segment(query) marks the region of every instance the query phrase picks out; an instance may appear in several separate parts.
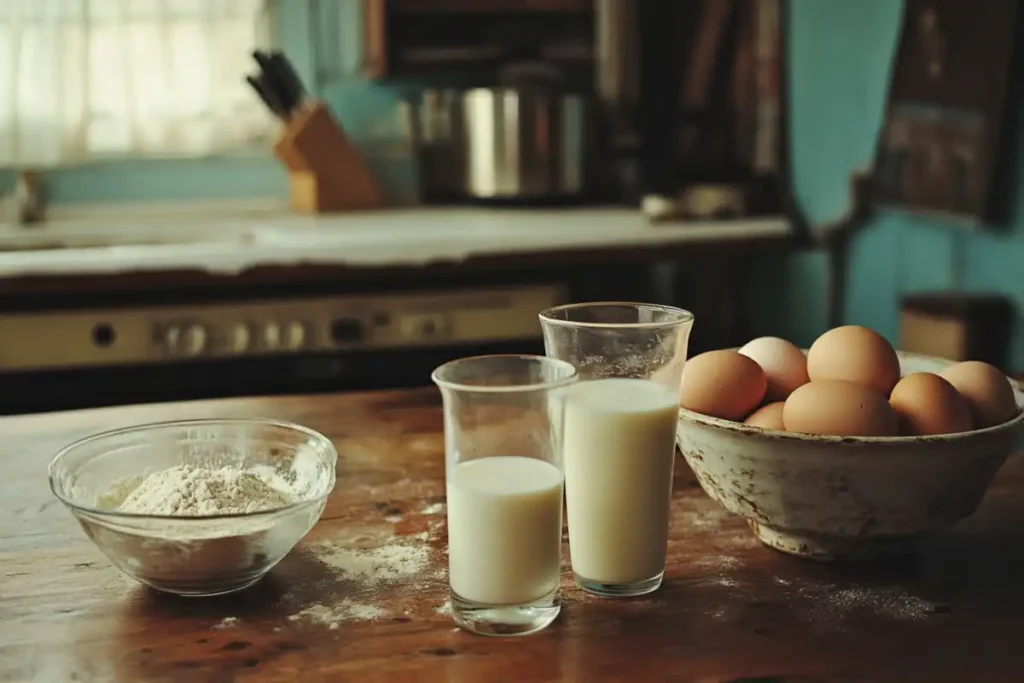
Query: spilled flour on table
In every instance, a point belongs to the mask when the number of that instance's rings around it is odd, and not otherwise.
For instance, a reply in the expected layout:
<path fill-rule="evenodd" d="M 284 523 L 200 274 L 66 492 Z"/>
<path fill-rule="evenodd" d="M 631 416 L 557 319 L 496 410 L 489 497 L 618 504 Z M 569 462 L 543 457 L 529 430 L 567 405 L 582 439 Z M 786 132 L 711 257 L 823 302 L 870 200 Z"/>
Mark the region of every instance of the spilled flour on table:
<path fill-rule="evenodd" d="M 811 612 L 811 616 L 819 621 L 834 621 L 836 614 L 845 615 L 857 612 L 865 612 L 879 618 L 897 621 L 922 621 L 936 613 L 936 604 L 918 597 L 899 587 L 864 587 L 842 588 L 835 586 L 831 586 L 813 596 L 818 605 L 818 609 Z"/>
<path fill-rule="evenodd" d="M 724 587 L 737 587 L 740 585 L 738 581 L 730 577 L 724 576 L 714 577 L 710 582 L 712 584 Z"/>
<path fill-rule="evenodd" d="M 339 628 L 340 624 L 351 621 L 369 621 L 379 619 L 385 616 L 385 611 L 376 605 L 357 603 L 349 599 L 345 599 L 336 605 L 330 606 L 319 603 L 314 604 L 288 617 L 289 621 L 295 622 L 304 620 L 326 625 L 331 631 Z"/>
<path fill-rule="evenodd" d="M 920 598 L 902 586 L 856 585 L 838 584 L 830 581 L 791 579 L 772 578 L 790 604 L 813 622 L 825 625 L 835 625 L 848 617 L 865 614 L 877 619 L 896 621 L 923 621 L 936 614 L 937 607 L 933 602 Z"/>
<path fill-rule="evenodd" d="M 733 556 L 727 555 L 717 555 L 715 556 L 700 557 L 688 562 L 692 566 L 704 570 L 708 570 L 717 572 L 721 572 L 738 568 L 743 564 L 741 560 Z"/>
<path fill-rule="evenodd" d="M 404 480 L 384 487 L 366 487 L 364 493 L 372 500 L 388 526 L 379 525 L 355 529 L 349 527 L 344 534 L 333 539 L 303 545 L 328 570 L 317 586 L 304 586 L 303 591 L 291 591 L 292 600 L 313 587 L 314 602 L 287 617 L 290 622 L 317 624 L 332 630 L 347 622 L 363 622 L 387 619 L 407 621 L 411 618 L 436 618 L 432 608 L 417 607 L 426 600 L 428 605 L 445 599 L 444 607 L 436 611 L 437 616 L 449 614 L 447 572 L 443 558 L 446 548 L 433 548 L 431 541 L 439 541 L 443 535 L 445 502 L 430 503 L 412 514 L 430 518 L 408 521 L 423 530 L 412 533 L 399 532 L 408 515 L 390 501 L 437 495 L 422 490 L 422 483 Z"/>
<path fill-rule="evenodd" d="M 447 596 L 446 572 L 437 569 L 431 561 L 433 550 L 428 544 L 430 533 L 425 532 L 396 537 L 391 530 L 374 529 L 343 539 L 313 543 L 306 546 L 330 572 L 316 587 L 303 586 L 304 592 L 313 588 L 318 599 L 288 617 L 289 621 L 317 624 L 332 630 L 347 622 L 362 622 L 410 616 L 410 607 L 421 603 L 424 598 Z M 336 602 L 323 597 L 338 595 Z"/>
<path fill-rule="evenodd" d="M 427 546 L 402 543 L 393 543 L 374 548 L 351 548 L 333 544 L 319 544 L 311 547 L 320 560 L 339 573 L 342 577 L 365 584 L 405 581 L 423 572 L 429 564 L 430 550 Z"/>
<path fill-rule="evenodd" d="M 940 615 L 942 611 L 939 605 L 916 595 L 901 586 L 844 585 L 828 581 L 806 580 L 794 577 L 790 578 L 771 577 L 776 589 L 773 594 L 773 601 L 785 606 L 786 611 L 790 612 L 820 631 L 839 632 L 847 628 L 847 621 L 865 617 L 875 620 L 894 622 L 925 622 Z M 734 593 L 746 596 L 764 591 L 765 587 L 724 577 L 716 577 L 710 581 L 717 585 L 734 589 Z M 718 610 L 708 615 L 716 619 L 733 618 L 735 610 Z"/>
<path fill-rule="evenodd" d="M 236 627 L 238 623 L 238 617 L 226 617 L 212 627 L 215 630 L 222 630 L 231 629 Z"/>
<path fill-rule="evenodd" d="M 444 513 L 446 509 L 445 503 L 438 502 L 427 506 L 420 510 L 418 514 L 425 515 L 438 515 Z"/>
<path fill-rule="evenodd" d="M 673 521 L 691 530 L 704 531 L 721 529 L 722 524 L 735 520 L 735 516 L 716 504 L 710 505 L 703 501 L 699 506 L 689 506 L 678 511 L 673 511 Z"/>

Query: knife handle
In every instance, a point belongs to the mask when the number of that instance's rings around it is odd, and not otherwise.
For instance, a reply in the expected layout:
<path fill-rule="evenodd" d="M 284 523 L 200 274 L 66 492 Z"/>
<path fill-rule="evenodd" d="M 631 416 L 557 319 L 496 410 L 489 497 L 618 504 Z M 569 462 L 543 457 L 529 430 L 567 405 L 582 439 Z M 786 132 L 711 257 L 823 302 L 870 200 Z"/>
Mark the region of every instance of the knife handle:
<path fill-rule="evenodd" d="M 289 58 L 282 51 L 271 52 L 271 57 L 278 68 L 279 72 L 290 87 L 298 99 L 302 99 L 305 95 L 307 91 L 304 84 L 294 68 Z"/>
<path fill-rule="evenodd" d="M 256 92 L 264 103 L 273 114 L 279 118 L 286 120 L 287 116 L 279 97 L 272 90 L 267 87 L 265 83 L 258 78 L 248 75 L 246 80 Z"/>
<path fill-rule="evenodd" d="M 266 90 L 272 92 L 283 117 L 288 118 L 297 103 L 291 93 L 288 83 L 284 81 L 271 55 L 260 50 L 254 50 L 252 54 L 261 71 L 260 77 Z"/>

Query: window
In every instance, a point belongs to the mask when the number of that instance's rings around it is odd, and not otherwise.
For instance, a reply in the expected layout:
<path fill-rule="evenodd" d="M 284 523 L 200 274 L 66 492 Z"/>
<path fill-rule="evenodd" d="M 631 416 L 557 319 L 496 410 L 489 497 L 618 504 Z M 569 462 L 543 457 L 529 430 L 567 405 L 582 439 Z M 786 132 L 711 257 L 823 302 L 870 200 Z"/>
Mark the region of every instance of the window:
<path fill-rule="evenodd" d="M 25 166 L 55 167 L 110 157 L 196 157 L 250 147 L 268 136 L 274 122 L 244 80 L 245 74 L 255 69 L 250 52 L 266 42 L 270 12 L 267 0 L 0 0 L 0 167 Z"/>

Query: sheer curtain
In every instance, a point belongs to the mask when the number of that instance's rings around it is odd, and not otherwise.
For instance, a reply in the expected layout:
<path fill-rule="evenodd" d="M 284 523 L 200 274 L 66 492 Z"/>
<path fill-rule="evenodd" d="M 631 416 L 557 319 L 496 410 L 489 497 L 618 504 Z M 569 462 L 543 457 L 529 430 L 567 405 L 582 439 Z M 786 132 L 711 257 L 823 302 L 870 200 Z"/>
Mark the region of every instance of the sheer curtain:
<path fill-rule="evenodd" d="M 247 147 L 265 139 L 274 124 L 271 118 L 243 79 L 254 67 L 250 51 L 267 41 L 267 0 L 0 0 L 0 166 L 41 167 L 63 166 L 99 158 L 162 156 L 199 156 Z"/>

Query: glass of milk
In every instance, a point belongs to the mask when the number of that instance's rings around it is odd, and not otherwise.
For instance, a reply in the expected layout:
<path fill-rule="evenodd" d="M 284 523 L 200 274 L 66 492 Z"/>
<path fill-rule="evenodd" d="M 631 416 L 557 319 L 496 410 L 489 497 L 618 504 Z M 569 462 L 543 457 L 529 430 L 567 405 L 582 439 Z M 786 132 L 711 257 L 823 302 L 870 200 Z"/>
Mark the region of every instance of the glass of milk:
<path fill-rule="evenodd" d="M 477 634 L 500 636 L 526 635 L 547 627 L 559 614 L 564 467 L 562 455 L 562 395 L 577 378 L 576 368 L 568 362 L 532 355 L 494 355 L 465 358 L 440 366 L 431 374 L 443 398 L 449 550 L 450 604 L 455 623 Z"/>
<path fill-rule="evenodd" d="M 637 303 L 607 302 L 566 305 L 544 310 L 540 315 L 547 357 L 570 362 L 578 369 L 579 382 L 565 390 L 563 447 L 570 557 L 577 584 L 586 591 L 603 596 L 624 597 L 647 594 L 660 588 L 665 569 L 681 377 L 694 315 L 676 307 Z"/>

